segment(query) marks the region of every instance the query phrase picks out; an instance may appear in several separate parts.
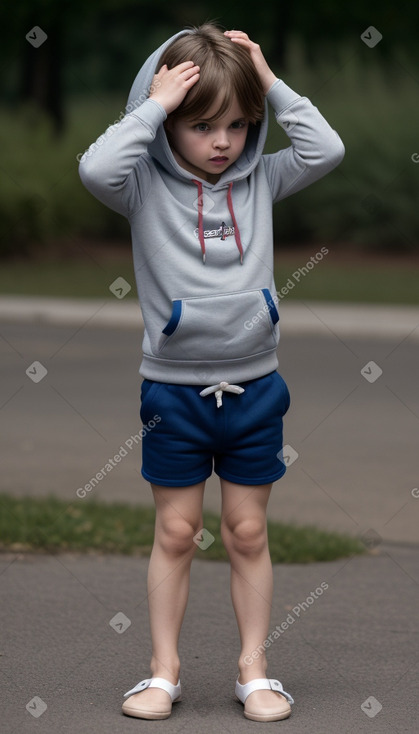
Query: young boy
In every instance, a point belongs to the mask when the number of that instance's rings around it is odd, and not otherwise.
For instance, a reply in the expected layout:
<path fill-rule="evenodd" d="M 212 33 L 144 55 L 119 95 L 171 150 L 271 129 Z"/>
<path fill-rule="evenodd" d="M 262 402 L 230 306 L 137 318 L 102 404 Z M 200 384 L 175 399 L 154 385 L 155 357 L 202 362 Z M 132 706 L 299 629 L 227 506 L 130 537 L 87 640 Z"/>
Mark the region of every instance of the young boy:
<path fill-rule="evenodd" d="M 190 567 L 202 522 L 202 506 L 205 483 L 214 468 L 220 479 L 222 498 L 221 535 L 231 563 L 231 592 L 241 643 L 235 692 L 247 718 L 257 721 L 273 721 L 289 717 L 293 700 L 278 680 L 266 678 L 266 655 L 251 656 L 268 636 L 272 597 L 272 569 L 266 529 L 266 509 L 273 482 L 284 474 L 285 466 L 279 458 L 282 445 L 282 419 L 291 404 L 287 385 L 278 372 L 277 349 L 279 334 L 276 288 L 273 276 L 272 205 L 321 178 L 339 164 L 345 152 L 341 139 L 310 101 L 293 91 L 271 71 L 259 47 L 243 31 L 222 31 L 212 24 L 184 30 L 170 38 L 148 58 L 134 81 L 123 120 L 106 131 L 81 159 L 80 172 L 83 183 L 100 201 L 130 219 L 136 280 L 145 325 L 142 362 L 141 419 L 148 429 L 143 441 L 143 476 L 150 482 L 156 507 L 155 537 L 148 572 L 148 597 L 152 644 L 151 675 L 127 693 L 122 712 L 146 720 L 167 718 L 181 695 L 178 641 L 188 597 Z M 268 124 L 268 100 L 291 140 L 289 148 L 263 156 Z"/>

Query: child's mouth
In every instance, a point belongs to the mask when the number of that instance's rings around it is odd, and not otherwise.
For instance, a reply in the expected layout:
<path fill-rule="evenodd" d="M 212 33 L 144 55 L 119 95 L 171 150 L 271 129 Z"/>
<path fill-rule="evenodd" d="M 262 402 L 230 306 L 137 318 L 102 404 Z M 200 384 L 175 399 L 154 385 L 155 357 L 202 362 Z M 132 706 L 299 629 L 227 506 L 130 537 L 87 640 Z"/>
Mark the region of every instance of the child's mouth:
<path fill-rule="evenodd" d="M 210 159 L 210 162 L 217 164 L 223 164 L 228 161 L 228 158 L 223 156 L 217 156 Z"/>

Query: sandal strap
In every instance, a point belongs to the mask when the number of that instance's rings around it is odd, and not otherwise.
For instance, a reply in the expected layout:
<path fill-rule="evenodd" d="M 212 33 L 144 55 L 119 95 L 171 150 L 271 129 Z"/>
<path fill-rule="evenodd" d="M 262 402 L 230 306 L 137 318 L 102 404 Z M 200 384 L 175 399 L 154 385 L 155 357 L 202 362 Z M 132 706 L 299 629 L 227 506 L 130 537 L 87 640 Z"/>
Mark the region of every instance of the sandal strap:
<path fill-rule="evenodd" d="M 141 681 L 133 688 L 124 694 L 124 698 L 128 698 L 128 697 L 144 690 L 149 687 L 152 688 L 159 688 L 165 690 L 170 695 L 172 702 L 181 695 L 181 689 L 180 678 L 176 686 L 166 679 L 159 677 L 145 679 Z"/>
<path fill-rule="evenodd" d="M 279 693 L 285 697 L 290 704 L 294 704 L 294 700 L 291 695 L 284 690 L 281 682 L 275 679 L 259 678 L 251 681 L 243 685 L 236 681 L 236 687 L 235 694 L 243 704 L 248 696 L 253 692 L 257 690 L 271 689 Z"/>

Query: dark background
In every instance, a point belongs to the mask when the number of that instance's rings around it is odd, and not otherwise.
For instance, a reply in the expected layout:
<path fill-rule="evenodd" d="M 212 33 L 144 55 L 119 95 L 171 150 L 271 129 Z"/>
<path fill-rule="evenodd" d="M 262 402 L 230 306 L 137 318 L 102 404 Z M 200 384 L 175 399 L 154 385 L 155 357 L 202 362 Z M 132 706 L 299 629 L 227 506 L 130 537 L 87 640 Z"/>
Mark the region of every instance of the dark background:
<path fill-rule="evenodd" d="M 162 0 L 71 0 L 22 0 L 2 6 L 0 14 L 3 35 L 0 51 L 1 76 L 0 138 L 3 156 L 0 174 L 0 257 L 30 256 L 52 248 L 59 255 L 64 237 L 91 239 L 104 244 L 129 238 L 127 222 L 99 204 L 82 188 L 77 171 L 77 157 L 122 113 L 133 78 L 148 55 L 169 36 L 183 28 L 213 19 L 226 29 L 242 29 L 260 45 L 274 73 L 317 106 L 344 141 L 346 153 L 343 163 L 323 180 L 274 208 L 275 240 L 294 246 L 330 244 L 358 251 L 416 253 L 418 249 L 417 164 L 417 133 L 419 77 L 417 42 L 419 5 L 408 2 L 388 3 L 359 0 L 344 4 L 328 0 L 315 4 L 310 0 L 298 0 L 292 3 L 236 1 L 166 2 Z M 266 153 L 290 145 L 285 133 L 273 123 L 270 127 Z M 34 48 L 25 37 L 37 25 L 49 36 L 39 48 Z M 363 42 L 361 36 L 372 25 L 384 36 L 372 49 Z"/>

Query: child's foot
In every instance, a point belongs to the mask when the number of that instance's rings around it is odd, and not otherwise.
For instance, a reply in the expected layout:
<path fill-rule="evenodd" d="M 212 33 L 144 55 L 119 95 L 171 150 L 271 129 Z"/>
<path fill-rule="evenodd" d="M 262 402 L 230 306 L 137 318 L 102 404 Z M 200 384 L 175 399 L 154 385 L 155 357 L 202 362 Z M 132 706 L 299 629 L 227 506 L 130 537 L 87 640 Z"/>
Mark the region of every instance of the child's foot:
<path fill-rule="evenodd" d="M 135 694 L 125 701 L 122 708 L 124 714 L 140 718 L 151 719 L 155 719 L 168 718 L 171 713 L 172 702 L 169 694 L 161 689 L 147 689 L 139 693 Z"/>
<path fill-rule="evenodd" d="M 287 700 L 280 694 L 271 690 L 258 690 L 250 694 L 246 700 L 245 707 L 245 714 L 249 715 L 263 715 L 266 721 L 277 720 L 288 717 L 291 712 L 291 707 Z"/>
<path fill-rule="evenodd" d="M 123 704 L 122 709 L 124 714 L 138 718 L 154 720 L 168 718 L 172 710 L 172 703 L 181 700 L 181 690 L 179 680 L 176 686 L 166 679 L 154 677 L 151 679 L 147 679 L 141 682 L 132 690 L 134 691 L 143 687 L 143 689 L 129 696 Z"/>
<path fill-rule="evenodd" d="M 267 689 L 256 689 L 249 693 L 244 690 L 240 691 L 236 691 L 236 695 L 241 694 L 240 700 L 244 703 L 244 713 L 245 717 L 255 721 L 272 721 L 281 720 L 289 717 L 291 713 L 291 708 L 289 700 L 279 690 Z M 239 676 L 238 682 L 242 687 L 256 679 L 246 680 Z M 266 675 L 261 674 L 259 678 L 266 679 Z"/>

